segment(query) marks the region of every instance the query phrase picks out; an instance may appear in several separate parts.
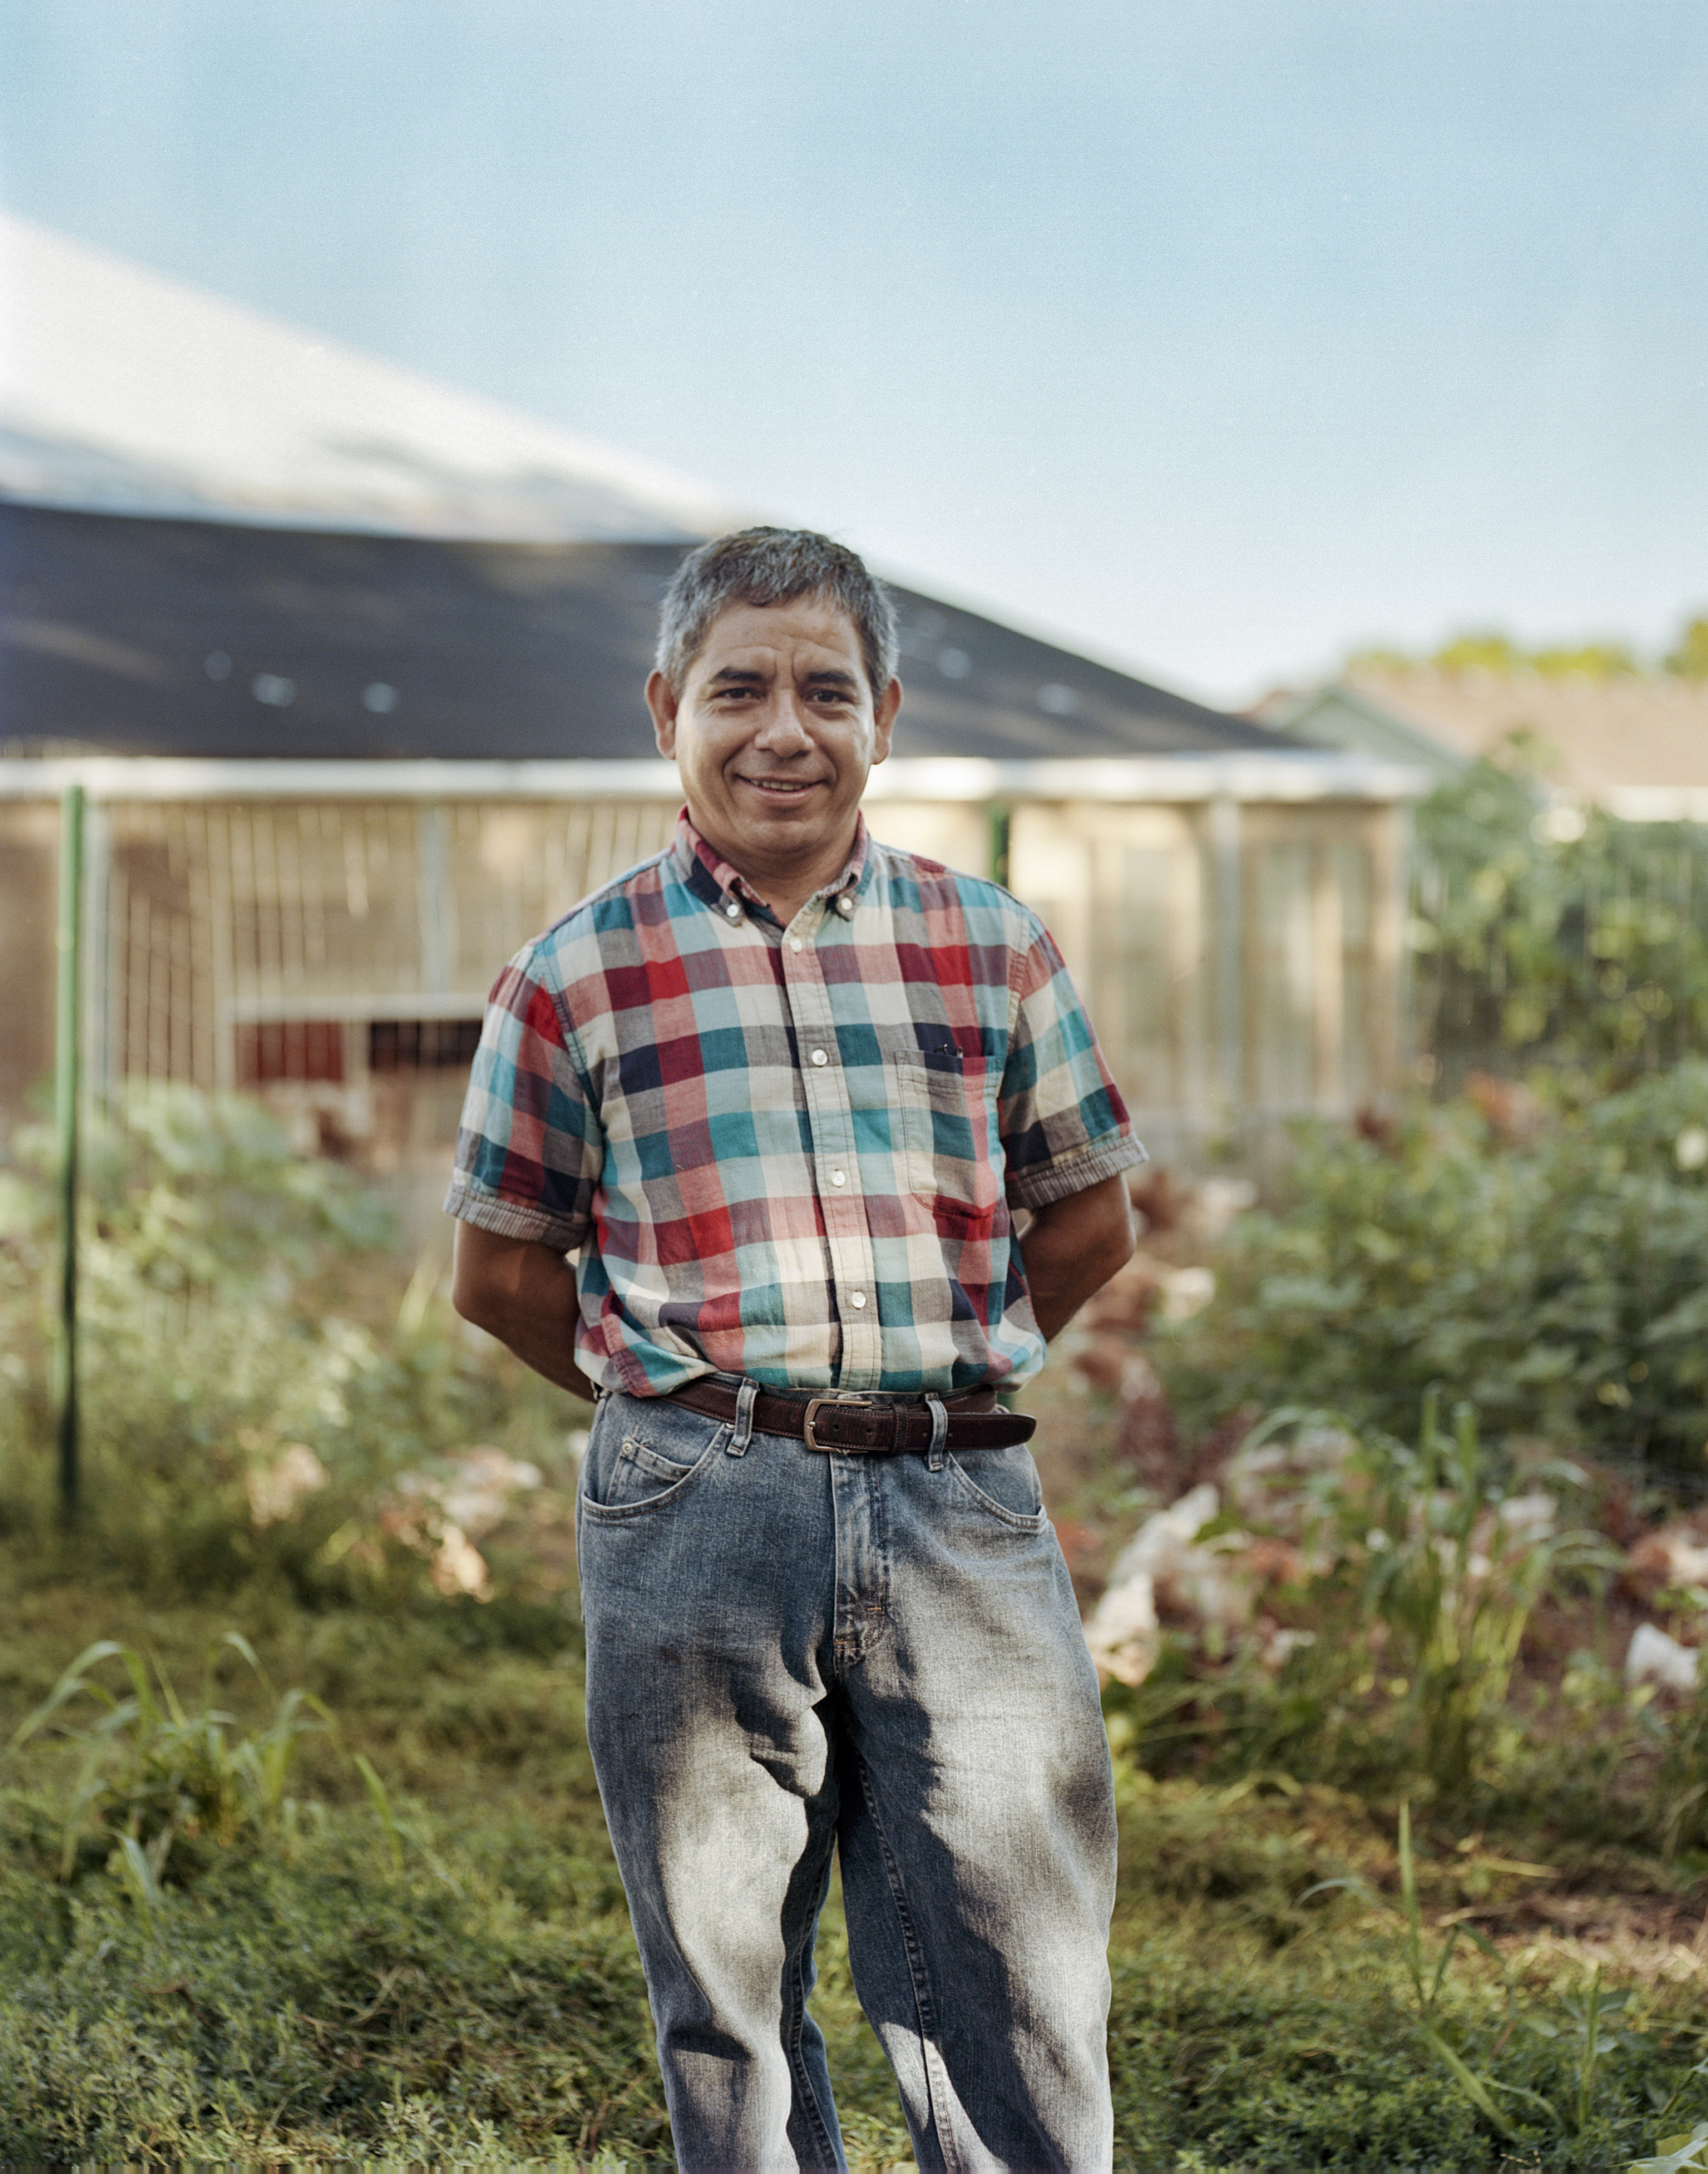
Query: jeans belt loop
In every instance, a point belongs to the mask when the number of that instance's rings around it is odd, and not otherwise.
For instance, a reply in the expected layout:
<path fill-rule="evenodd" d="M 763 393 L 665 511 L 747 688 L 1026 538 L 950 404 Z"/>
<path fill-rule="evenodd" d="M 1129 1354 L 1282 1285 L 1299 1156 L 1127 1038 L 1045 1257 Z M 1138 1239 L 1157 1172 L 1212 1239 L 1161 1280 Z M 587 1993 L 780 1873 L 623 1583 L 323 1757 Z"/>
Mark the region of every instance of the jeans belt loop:
<path fill-rule="evenodd" d="M 932 1416 L 933 1428 L 927 1458 L 928 1469 L 933 1473 L 941 1472 L 945 1461 L 949 1415 L 944 1400 L 935 1394 L 927 1394 L 925 1401 Z"/>
<path fill-rule="evenodd" d="M 754 1379 L 744 1378 L 737 1394 L 737 1407 L 734 1433 L 727 1447 L 727 1455 L 737 1457 L 747 1454 L 754 1425 L 754 1411 L 761 1385 Z"/>

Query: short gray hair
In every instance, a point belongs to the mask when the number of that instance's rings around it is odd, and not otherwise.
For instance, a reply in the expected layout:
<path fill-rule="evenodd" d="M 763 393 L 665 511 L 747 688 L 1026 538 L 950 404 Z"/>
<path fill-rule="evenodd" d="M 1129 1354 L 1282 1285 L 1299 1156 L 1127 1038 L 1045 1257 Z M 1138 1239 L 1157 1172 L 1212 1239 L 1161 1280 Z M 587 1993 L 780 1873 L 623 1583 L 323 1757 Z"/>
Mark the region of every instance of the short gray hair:
<path fill-rule="evenodd" d="M 709 541 L 691 552 L 679 565 L 662 603 L 655 666 L 678 696 L 719 612 L 733 603 L 769 607 L 812 596 L 845 611 L 856 629 L 873 698 L 880 698 L 895 673 L 898 654 L 897 618 L 888 594 L 853 550 L 815 532 L 757 526 Z"/>

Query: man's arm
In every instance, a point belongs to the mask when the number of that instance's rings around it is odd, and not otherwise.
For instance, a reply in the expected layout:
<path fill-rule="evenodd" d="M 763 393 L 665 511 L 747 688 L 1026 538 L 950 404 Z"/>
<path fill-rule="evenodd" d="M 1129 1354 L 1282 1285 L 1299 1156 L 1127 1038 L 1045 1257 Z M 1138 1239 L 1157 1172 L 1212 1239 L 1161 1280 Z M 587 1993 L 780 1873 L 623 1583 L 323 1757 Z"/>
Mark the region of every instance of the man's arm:
<path fill-rule="evenodd" d="M 1036 1321 L 1046 1342 L 1052 1340 L 1084 1303 L 1130 1258 L 1137 1243 L 1125 1175 L 1118 1174 L 1035 1210 L 1019 1242 Z"/>
<path fill-rule="evenodd" d="M 492 1334 L 533 1370 L 578 1398 L 592 1404 L 598 1392 L 573 1361 L 578 1309 L 576 1277 L 564 1255 L 546 1244 L 505 1237 L 459 1220 L 455 1230 L 452 1301 L 459 1315 Z"/>

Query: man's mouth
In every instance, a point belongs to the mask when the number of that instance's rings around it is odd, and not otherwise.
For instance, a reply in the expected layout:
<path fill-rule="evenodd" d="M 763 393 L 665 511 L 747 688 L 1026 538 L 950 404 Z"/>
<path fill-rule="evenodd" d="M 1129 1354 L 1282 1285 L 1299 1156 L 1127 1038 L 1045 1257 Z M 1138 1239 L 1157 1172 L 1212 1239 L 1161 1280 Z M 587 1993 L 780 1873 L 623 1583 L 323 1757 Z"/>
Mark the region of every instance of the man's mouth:
<path fill-rule="evenodd" d="M 824 781 L 818 780 L 794 780 L 765 776 L 741 776 L 738 774 L 738 781 L 781 804 L 799 802 Z"/>

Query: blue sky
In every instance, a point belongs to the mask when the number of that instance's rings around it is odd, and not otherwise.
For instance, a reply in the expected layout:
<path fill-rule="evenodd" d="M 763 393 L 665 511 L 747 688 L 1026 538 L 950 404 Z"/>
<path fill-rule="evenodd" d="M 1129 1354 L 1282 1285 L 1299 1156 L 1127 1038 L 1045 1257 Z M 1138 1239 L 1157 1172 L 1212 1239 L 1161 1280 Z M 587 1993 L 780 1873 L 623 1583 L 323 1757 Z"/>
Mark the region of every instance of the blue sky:
<path fill-rule="evenodd" d="M 836 530 L 899 572 L 1073 637 L 1188 690 L 1239 700 L 1374 637 L 1423 644 L 1464 625 L 1500 623 L 1529 638 L 1621 634 L 1652 645 L 1708 599 L 1708 0 L 0 0 L 0 197 L 14 211 L 699 476 L 741 504 Z"/>

